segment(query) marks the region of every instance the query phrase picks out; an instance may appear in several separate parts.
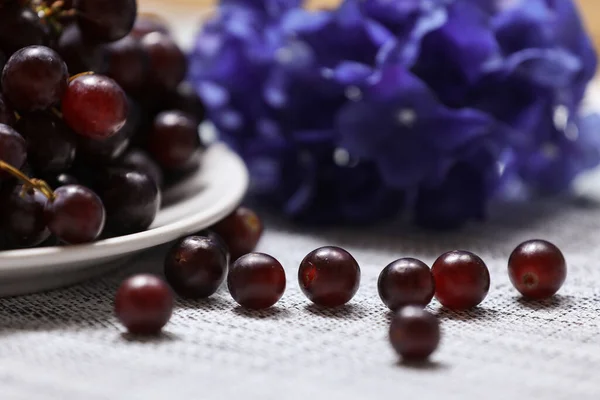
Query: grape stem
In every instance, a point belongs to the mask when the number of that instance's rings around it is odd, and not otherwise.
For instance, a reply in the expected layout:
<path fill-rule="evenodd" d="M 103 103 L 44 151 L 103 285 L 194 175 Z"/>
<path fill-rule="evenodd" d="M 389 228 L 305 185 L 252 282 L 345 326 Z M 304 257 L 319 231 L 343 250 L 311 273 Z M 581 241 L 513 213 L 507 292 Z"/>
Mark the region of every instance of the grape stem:
<path fill-rule="evenodd" d="M 68 82 L 71 82 L 76 79 L 82 76 L 94 75 L 95 73 L 92 71 L 85 71 L 87 72 L 82 72 L 72 76 L 69 78 Z"/>
<path fill-rule="evenodd" d="M 0 160 L 0 169 L 1 169 L 9 173 L 24 182 L 24 186 L 25 186 L 29 189 L 35 189 L 42 193 L 48 200 L 53 201 L 55 198 L 54 192 L 46 182 L 42 180 L 34 178 L 29 178 L 19 170 L 4 161 Z"/>

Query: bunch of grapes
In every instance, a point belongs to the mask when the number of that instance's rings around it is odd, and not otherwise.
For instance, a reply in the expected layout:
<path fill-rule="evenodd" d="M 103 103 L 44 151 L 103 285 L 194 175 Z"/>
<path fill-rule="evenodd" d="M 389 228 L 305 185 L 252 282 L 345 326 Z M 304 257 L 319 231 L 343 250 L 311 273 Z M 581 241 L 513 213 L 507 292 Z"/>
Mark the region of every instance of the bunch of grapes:
<path fill-rule="evenodd" d="M 198 168 L 203 146 L 198 135 L 198 126 L 204 117 L 202 103 L 190 85 L 184 82 L 187 66 L 186 57 L 170 35 L 167 26 L 156 16 L 138 16 L 136 0 L 0 0 L 0 250 L 62 243 L 71 244 L 86 243 L 105 237 L 135 233 L 149 228 L 159 210 L 163 188 Z"/>

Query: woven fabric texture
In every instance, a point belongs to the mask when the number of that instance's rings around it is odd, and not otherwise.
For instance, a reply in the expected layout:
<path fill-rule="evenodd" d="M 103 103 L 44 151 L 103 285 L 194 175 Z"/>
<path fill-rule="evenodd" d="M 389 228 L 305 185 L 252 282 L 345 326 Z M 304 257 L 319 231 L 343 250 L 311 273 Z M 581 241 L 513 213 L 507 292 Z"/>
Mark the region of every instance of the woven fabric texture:
<path fill-rule="evenodd" d="M 165 246 L 146 252 L 104 277 L 62 290 L 0 300 L 0 399 L 204 399 L 377 399 L 381 398 L 460 399 L 600 399 L 600 263 L 600 206 L 593 188 L 586 189 L 588 196 L 496 210 L 489 223 L 453 233 L 433 234 L 398 224 L 372 229 L 301 230 L 276 220 L 267 220 L 267 229 L 258 249 L 276 256 L 286 268 L 288 288 L 277 306 L 265 311 L 249 312 L 236 306 L 224 288 L 206 301 L 177 301 L 173 317 L 160 338 L 141 340 L 128 336 L 113 317 L 113 298 L 118 284 L 128 275 L 140 271 L 161 273 Z M 392 260 L 406 255 L 421 258 L 429 264 L 442 252 L 454 249 L 468 249 L 480 255 L 490 268 L 493 283 L 488 297 L 478 308 L 464 312 L 446 312 L 434 301 L 429 308 L 440 316 L 443 334 L 441 346 L 429 364 L 418 367 L 401 365 L 386 339 L 390 315 L 377 296 L 376 282 L 380 270 Z M 298 288 L 296 273 L 299 263 L 310 250 L 323 245 L 339 245 L 351 251 L 362 267 L 361 289 L 348 306 L 331 312 L 311 306 Z M 552 240 L 563 250 L 570 266 L 566 283 L 558 296 L 546 302 L 523 302 L 509 283 L 505 265 L 510 252 L 520 241 L 536 237 Z"/>

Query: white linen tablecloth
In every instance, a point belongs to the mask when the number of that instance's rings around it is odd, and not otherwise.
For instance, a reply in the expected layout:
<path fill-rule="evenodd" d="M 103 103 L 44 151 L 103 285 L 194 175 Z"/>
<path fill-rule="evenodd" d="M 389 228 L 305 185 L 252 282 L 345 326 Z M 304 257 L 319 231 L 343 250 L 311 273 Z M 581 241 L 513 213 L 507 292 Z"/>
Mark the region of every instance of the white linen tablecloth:
<path fill-rule="evenodd" d="M 161 272 L 165 245 L 128 261 L 129 265 L 101 278 L 69 288 L 17 298 L 0 299 L 0 399 L 203 399 L 377 399 L 381 398 L 432 399 L 600 399 L 600 203 L 599 185 L 587 185 L 579 198 L 497 209 L 489 222 L 457 232 L 434 234 L 398 224 L 372 229 L 344 229 L 318 230 L 302 229 L 271 219 L 258 249 L 276 256 L 286 268 L 288 287 L 281 301 L 271 310 L 250 313 L 236 306 L 224 288 L 206 301 L 178 301 L 171 321 L 159 339 L 137 340 L 127 335 L 113 316 L 113 296 L 122 278 L 139 271 Z M 386 338 L 390 314 L 378 298 L 376 283 L 380 270 L 392 260 L 406 255 L 421 258 L 430 264 L 441 252 L 461 248 L 476 252 L 487 262 L 493 279 L 489 296 L 477 309 L 464 312 L 443 311 L 435 301 L 429 307 L 440 316 L 443 334 L 441 346 L 428 365 L 419 368 L 400 365 Z M 358 294 L 345 308 L 329 312 L 310 305 L 297 286 L 297 267 L 306 253 L 322 245 L 340 245 L 353 253 L 362 267 L 362 282 Z M 566 284 L 556 297 L 546 302 L 523 302 L 510 284 L 506 271 L 507 256 L 520 241 L 537 237 L 553 241 L 564 251 L 569 267 Z"/>

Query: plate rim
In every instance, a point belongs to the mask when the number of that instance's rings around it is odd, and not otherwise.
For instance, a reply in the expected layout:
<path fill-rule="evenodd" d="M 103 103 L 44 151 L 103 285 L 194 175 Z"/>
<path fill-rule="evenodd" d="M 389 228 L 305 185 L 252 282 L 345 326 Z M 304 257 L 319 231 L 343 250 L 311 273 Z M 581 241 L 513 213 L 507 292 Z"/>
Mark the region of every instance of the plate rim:
<path fill-rule="evenodd" d="M 223 143 L 214 143 L 205 152 L 215 152 L 220 158 L 228 157 L 227 163 L 230 168 L 235 167 L 241 180 L 241 184 L 234 187 L 230 196 L 224 200 L 225 204 L 219 202 L 205 208 L 203 213 L 190 216 L 168 224 L 133 234 L 104 239 L 92 243 L 63 246 L 54 246 L 0 251 L 0 272 L 7 272 L 17 270 L 21 272 L 32 269 L 38 269 L 44 266 L 50 266 L 75 262 L 84 260 L 100 259 L 106 257 L 123 255 L 157 246 L 174 240 L 183 235 L 199 230 L 196 226 L 203 225 L 209 226 L 231 213 L 242 201 L 247 191 L 249 184 L 249 173 L 244 162 L 236 153 Z M 38 261 L 44 257 L 48 257 L 48 262 L 38 265 L 32 263 Z M 12 266 L 8 264 L 16 262 L 24 265 Z M 207 213 L 211 217 L 206 217 Z"/>

